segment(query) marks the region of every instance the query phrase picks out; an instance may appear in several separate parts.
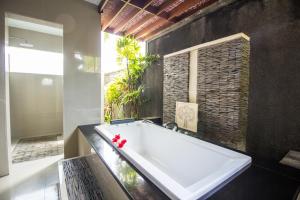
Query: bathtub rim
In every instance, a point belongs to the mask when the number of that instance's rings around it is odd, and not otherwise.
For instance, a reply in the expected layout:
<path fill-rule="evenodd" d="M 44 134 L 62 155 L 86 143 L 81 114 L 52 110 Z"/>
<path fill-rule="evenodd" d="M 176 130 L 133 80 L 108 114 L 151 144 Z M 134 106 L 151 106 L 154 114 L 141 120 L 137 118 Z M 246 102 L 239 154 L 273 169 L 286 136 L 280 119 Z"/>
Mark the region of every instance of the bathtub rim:
<path fill-rule="evenodd" d="M 91 124 L 93 125 L 93 129 L 99 137 L 115 151 L 121 159 L 127 161 L 125 162 L 133 168 L 146 182 L 147 180 L 147 184 L 153 185 L 154 187 L 166 197 L 171 200 L 169 196 L 156 185 L 141 171 L 129 160 L 121 153 L 117 147 L 111 144 L 111 142 L 106 139 L 103 135 L 98 132 L 101 131 L 96 129 L 97 126 L 104 125 L 102 124 Z M 109 171 L 115 179 L 117 183 L 121 186 L 122 190 L 127 194 L 128 198 L 134 200 L 133 196 L 132 196 L 130 191 L 122 184 L 119 178 L 118 178 L 110 167 L 109 165 L 98 151 L 96 151 L 96 153 L 101 160 L 105 165 Z M 95 145 L 93 144 L 91 144 L 92 148 L 95 149 Z"/>
<path fill-rule="evenodd" d="M 208 198 L 221 189 L 230 182 L 245 171 L 246 170 L 251 167 L 252 163 L 253 160 L 251 156 L 245 152 L 240 151 L 214 142 L 203 139 L 198 138 L 193 136 L 177 132 L 174 132 L 174 134 L 178 134 L 179 137 L 191 136 L 186 139 L 191 140 L 200 140 L 201 142 L 208 143 L 212 145 L 217 146 L 217 148 L 224 148 L 231 151 L 250 157 L 250 160 L 243 166 L 227 178 L 212 189 L 207 192 L 197 199 L 198 200 L 203 200 Z M 111 140 L 107 137 L 105 133 L 98 128 L 96 127 L 103 127 L 107 126 L 108 127 L 112 124 L 103 123 L 105 124 L 99 124 L 95 126 L 94 127 L 94 128 L 100 137 L 104 139 L 106 143 L 108 143 L 112 148 L 116 150 L 117 153 L 125 159 L 127 163 L 133 167 L 143 178 L 149 181 L 154 185 L 162 192 L 171 199 L 176 198 L 174 199 L 178 199 L 179 198 L 175 195 L 170 196 L 171 191 L 168 193 L 164 190 L 169 190 L 165 187 L 163 185 L 161 189 L 160 187 L 160 182 L 156 180 L 154 181 L 147 176 L 146 174 L 152 175 L 144 170 L 140 170 L 136 165 L 140 166 L 139 165 L 139 164 L 131 160 L 130 156 L 126 154 L 123 150 L 126 149 L 126 144 L 123 149 L 119 149 L 116 145 L 112 144 Z M 134 122 L 129 122 L 123 123 L 113 124 L 113 126 L 125 125 L 127 124 L 128 125 L 132 123 L 144 123 L 157 126 L 158 128 L 165 129 L 165 128 L 159 125 L 141 121 L 132 121 Z M 188 200 L 191 198 L 194 198 L 194 194 L 193 196 L 187 196 L 189 197 L 185 199 Z M 135 152 L 129 148 L 128 148 L 131 152 Z M 180 184 L 179 185 L 182 187 Z M 196 184 L 191 184 L 194 185 Z"/>
<path fill-rule="evenodd" d="M 112 138 L 108 138 L 104 132 L 96 127 L 104 126 L 102 127 L 109 126 L 109 124 L 102 124 L 100 125 L 94 127 L 94 128 L 102 138 L 120 154 L 136 171 L 142 176 L 146 179 L 148 180 L 154 185 L 170 199 L 178 199 L 176 195 L 173 195 L 173 192 L 171 191 L 167 188 L 162 185 L 158 179 L 157 181 L 155 177 L 154 179 L 156 180 L 152 180 L 147 176 L 152 176 L 151 174 L 146 171 L 148 170 L 141 170 L 136 166 L 140 166 L 138 167 L 143 168 L 139 163 L 134 161 L 133 159 L 131 160 L 130 156 L 125 153 L 124 151 L 125 149 L 131 153 L 136 154 L 136 156 L 141 157 L 139 154 L 129 148 L 126 147 L 126 145 L 121 149 L 120 149 L 115 145 L 112 144 L 111 139 Z M 176 186 L 174 187 L 181 187 L 183 192 L 185 192 L 181 185 L 177 184 L 176 181 L 169 177 L 166 178 L 173 180 L 171 181 L 174 182 Z M 136 121 L 132 122 L 126 123 L 121 123 L 124 125 L 138 122 Z M 116 126 L 122 125 L 120 124 L 113 124 Z M 152 165 L 153 166 L 153 164 L 146 161 L 148 165 L 148 163 Z M 157 167 L 154 166 L 156 169 Z M 169 195 L 172 194 L 172 196 Z M 104 130 L 107 131 L 109 130 Z"/>

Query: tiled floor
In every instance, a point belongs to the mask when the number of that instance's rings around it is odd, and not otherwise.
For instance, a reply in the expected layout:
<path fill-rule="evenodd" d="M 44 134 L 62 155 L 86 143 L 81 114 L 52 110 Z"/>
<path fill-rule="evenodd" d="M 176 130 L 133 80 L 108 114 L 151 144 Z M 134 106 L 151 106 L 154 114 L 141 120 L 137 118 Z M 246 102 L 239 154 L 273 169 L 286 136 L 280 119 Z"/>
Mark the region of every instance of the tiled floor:
<path fill-rule="evenodd" d="M 14 149 L 19 140 L 18 138 L 12 138 L 11 141 L 11 151 L 12 153 Z"/>
<path fill-rule="evenodd" d="M 60 150 L 58 155 L 51 154 L 40 156 L 28 156 L 30 161 L 13 163 L 11 167 L 11 171 L 9 176 L 1 177 L 0 180 L 0 200 L 58 200 L 58 189 L 57 184 L 59 183 L 58 168 L 57 162 L 63 159 L 63 154 Z M 38 145 L 31 143 L 33 150 Z M 34 155 L 34 152 L 29 148 L 28 150 Z M 51 143 L 54 142 L 52 137 L 49 142 Z M 56 144 L 59 140 L 56 140 Z M 17 150 L 17 144 L 15 150 Z M 26 158 L 26 151 L 25 156 Z"/>
<path fill-rule="evenodd" d="M 12 153 L 12 162 L 15 163 L 40 159 L 45 157 L 59 155 L 63 153 L 63 139 L 59 136 L 55 135 L 53 136 L 48 136 L 36 137 L 32 138 L 20 139 L 16 145 Z"/>

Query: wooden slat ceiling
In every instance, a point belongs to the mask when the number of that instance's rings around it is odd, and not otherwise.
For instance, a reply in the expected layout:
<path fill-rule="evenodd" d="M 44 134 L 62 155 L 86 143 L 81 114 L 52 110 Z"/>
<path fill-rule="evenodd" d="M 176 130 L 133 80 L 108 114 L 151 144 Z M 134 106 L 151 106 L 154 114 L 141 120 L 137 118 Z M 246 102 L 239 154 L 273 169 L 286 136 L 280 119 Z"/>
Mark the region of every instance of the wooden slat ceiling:
<path fill-rule="evenodd" d="M 101 21 L 102 31 L 113 33 L 119 35 L 131 35 L 140 40 L 146 40 L 155 34 L 195 13 L 199 10 L 204 8 L 216 2 L 218 0 L 102 0 L 99 5 L 99 9 L 101 16 Z"/>

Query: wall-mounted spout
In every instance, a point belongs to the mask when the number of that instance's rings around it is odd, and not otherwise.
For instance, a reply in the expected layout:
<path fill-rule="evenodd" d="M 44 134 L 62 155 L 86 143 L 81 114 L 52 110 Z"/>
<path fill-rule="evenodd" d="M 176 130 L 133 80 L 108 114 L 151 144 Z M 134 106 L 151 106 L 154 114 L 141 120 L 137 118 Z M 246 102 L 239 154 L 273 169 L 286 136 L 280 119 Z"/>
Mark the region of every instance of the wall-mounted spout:
<path fill-rule="evenodd" d="M 170 130 L 177 131 L 178 130 L 178 126 L 176 122 L 169 122 L 164 124 L 163 123 L 163 127 L 167 128 L 168 129 L 172 129 Z"/>

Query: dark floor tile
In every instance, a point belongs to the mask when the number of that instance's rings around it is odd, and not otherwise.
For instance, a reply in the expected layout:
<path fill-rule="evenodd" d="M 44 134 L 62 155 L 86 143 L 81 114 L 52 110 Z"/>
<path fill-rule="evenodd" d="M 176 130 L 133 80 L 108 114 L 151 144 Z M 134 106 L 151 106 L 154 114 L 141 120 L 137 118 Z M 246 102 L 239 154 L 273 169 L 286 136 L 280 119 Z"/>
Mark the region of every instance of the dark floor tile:
<path fill-rule="evenodd" d="M 298 187 L 300 186 L 300 182 L 297 181 L 278 174 L 263 168 L 254 165 L 251 167 L 235 179 L 209 198 L 209 200 L 293 200 Z"/>

